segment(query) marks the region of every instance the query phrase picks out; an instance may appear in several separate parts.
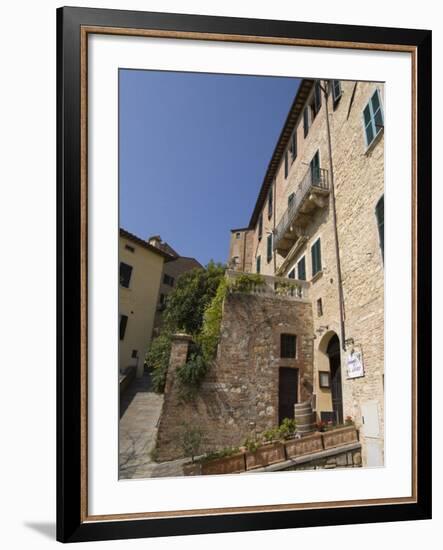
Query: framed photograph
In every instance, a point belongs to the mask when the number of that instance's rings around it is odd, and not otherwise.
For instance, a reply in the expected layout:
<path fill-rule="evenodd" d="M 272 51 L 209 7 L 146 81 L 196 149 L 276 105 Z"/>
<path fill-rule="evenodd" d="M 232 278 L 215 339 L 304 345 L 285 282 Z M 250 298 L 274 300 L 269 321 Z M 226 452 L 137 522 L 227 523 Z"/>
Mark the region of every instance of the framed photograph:
<path fill-rule="evenodd" d="M 57 11 L 58 133 L 58 452 L 57 540 L 65 542 L 423 519 L 431 518 L 431 31 L 80 8 L 61 8 Z"/>

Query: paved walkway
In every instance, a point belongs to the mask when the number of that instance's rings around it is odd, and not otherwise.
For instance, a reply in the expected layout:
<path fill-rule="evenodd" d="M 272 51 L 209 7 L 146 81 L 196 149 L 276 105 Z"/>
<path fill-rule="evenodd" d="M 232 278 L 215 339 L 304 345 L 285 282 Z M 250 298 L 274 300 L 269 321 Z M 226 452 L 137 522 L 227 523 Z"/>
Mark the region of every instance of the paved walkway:
<path fill-rule="evenodd" d="M 123 395 L 121 403 L 121 409 L 119 441 L 119 463 L 120 479 L 129 479 L 155 477 L 170 477 L 183 475 L 182 464 L 188 460 L 184 459 L 162 463 L 156 463 L 152 461 L 150 454 L 154 446 L 157 431 L 157 427 L 163 403 L 163 395 L 155 393 L 152 389 L 150 375 L 145 373 L 142 378 L 135 379 L 131 385 Z"/>

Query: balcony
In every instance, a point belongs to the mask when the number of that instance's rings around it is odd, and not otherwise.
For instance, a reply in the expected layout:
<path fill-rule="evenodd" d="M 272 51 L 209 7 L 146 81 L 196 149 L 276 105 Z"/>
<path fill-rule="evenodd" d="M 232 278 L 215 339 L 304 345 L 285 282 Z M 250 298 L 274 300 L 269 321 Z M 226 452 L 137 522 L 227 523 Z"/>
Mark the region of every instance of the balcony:
<path fill-rule="evenodd" d="M 282 277 L 277 277 L 263 274 L 259 276 L 262 282 L 257 283 L 252 280 L 251 283 L 245 291 L 250 294 L 266 296 L 276 296 L 295 301 L 306 300 L 310 298 L 308 294 L 310 282 Z M 252 274 L 227 269 L 225 274 L 229 281 L 233 281 L 244 276 L 248 276 Z"/>
<path fill-rule="evenodd" d="M 305 234 L 304 228 L 312 219 L 312 217 L 317 209 L 322 208 L 327 204 L 327 199 L 330 190 L 327 170 L 321 169 L 314 175 L 310 168 L 302 180 L 295 193 L 286 211 L 279 222 L 274 232 L 274 248 L 281 256 L 286 257 L 291 248 L 298 239 Z"/>

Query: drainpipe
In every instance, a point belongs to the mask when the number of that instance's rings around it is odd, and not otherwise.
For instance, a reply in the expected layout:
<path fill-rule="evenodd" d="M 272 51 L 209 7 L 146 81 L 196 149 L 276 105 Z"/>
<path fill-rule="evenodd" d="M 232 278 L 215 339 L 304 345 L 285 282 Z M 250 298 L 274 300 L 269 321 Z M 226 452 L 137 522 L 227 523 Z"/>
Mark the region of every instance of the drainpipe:
<path fill-rule="evenodd" d="M 274 272 L 274 276 L 275 276 L 277 268 L 276 255 L 276 251 L 274 248 L 275 229 L 276 225 L 276 178 L 274 178 L 274 180 L 272 184 L 273 190 L 273 230 L 272 228 L 273 238 L 272 242 L 273 248 Z"/>
<path fill-rule="evenodd" d="M 337 279 L 339 299 L 340 321 L 340 337 L 342 348 L 345 352 L 346 348 L 345 341 L 346 337 L 345 332 L 345 312 L 342 279 L 338 233 L 337 227 L 336 210 L 335 191 L 334 174 L 332 158 L 332 154 L 331 137 L 329 117 L 328 98 L 330 85 L 329 81 L 324 81 L 324 87 L 319 83 L 321 89 L 322 89 L 325 101 L 325 107 L 327 131 L 329 160 L 329 166 L 331 186 L 332 214 L 334 231 L 335 251 L 336 255 Z"/>

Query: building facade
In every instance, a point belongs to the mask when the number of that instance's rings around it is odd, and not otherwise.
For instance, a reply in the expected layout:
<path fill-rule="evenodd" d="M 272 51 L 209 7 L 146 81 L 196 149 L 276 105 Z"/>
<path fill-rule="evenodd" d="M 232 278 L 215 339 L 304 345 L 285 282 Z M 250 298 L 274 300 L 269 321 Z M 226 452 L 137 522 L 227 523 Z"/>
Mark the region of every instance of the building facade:
<path fill-rule="evenodd" d="M 167 253 L 154 247 L 147 242 L 120 228 L 119 243 L 119 371 L 122 375 L 131 367 L 135 367 L 137 377 L 141 377 L 143 373 L 145 355 L 152 336 L 164 261 L 170 257 Z"/>
<path fill-rule="evenodd" d="M 175 286 L 176 282 L 180 275 L 197 268 L 202 268 L 202 266 L 195 258 L 182 256 L 166 242 L 162 241 L 161 237 L 157 235 L 149 238 L 148 243 L 154 247 L 165 252 L 168 256 L 164 261 L 157 304 L 154 322 L 154 335 L 158 334 L 161 328 L 162 322 L 162 315 L 166 305 L 167 296 L 172 292 Z"/>
<path fill-rule="evenodd" d="M 360 430 L 364 466 L 379 466 L 384 464 L 384 164 L 383 112 L 384 88 L 380 83 L 303 79 L 292 105 L 266 173 L 248 227 L 231 230 L 230 250 L 228 264 L 232 270 L 306 282 L 309 286 L 309 298 L 313 322 L 313 368 L 312 401 L 318 420 L 342 423 L 349 415 Z"/>

